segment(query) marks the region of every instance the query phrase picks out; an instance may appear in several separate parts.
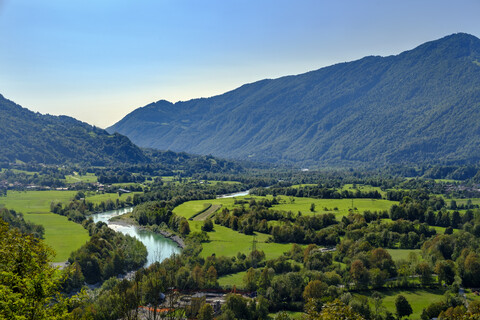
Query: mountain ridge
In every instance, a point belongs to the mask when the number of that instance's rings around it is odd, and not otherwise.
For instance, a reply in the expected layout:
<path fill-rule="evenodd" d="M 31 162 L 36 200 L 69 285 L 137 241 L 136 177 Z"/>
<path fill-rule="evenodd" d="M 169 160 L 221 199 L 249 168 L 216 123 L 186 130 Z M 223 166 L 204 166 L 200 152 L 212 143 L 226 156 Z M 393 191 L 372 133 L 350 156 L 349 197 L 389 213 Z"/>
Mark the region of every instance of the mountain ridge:
<path fill-rule="evenodd" d="M 68 163 L 86 163 L 96 165 L 102 165 L 122 162 L 139 163 L 147 160 L 142 150 L 132 143 L 128 138 L 117 133 L 111 134 L 104 130 L 64 115 L 60 116 L 45 115 L 32 111 L 17 104 L 0 94 L 0 111 L 2 115 L 0 119 L 0 138 L 2 142 L 0 146 L 0 161 L 9 162 L 14 162 L 18 160 L 25 162 L 33 162 L 49 164 Z"/>
<path fill-rule="evenodd" d="M 385 57 L 369 56 L 350 62 L 345 62 L 301 74 L 257 81 L 217 96 L 173 103 L 162 100 L 135 110 L 107 130 L 124 134 L 140 146 L 235 158 L 277 162 L 288 162 L 312 164 L 350 164 L 372 162 L 379 164 L 429 162 L 474 162 L 480 160 L 480 153 L 475 151 L 480 144 L 478 125 L 472 124 L 463 131 L 454 127 L 461 124 L 461 119 L 479 120 L 480 66 L 475 61 L 480 61 L 480 40 L 472 35 L 460 33 L 425 43 L 402 53 Z M 452 127 L 455 136 L 444 127 Z"/>

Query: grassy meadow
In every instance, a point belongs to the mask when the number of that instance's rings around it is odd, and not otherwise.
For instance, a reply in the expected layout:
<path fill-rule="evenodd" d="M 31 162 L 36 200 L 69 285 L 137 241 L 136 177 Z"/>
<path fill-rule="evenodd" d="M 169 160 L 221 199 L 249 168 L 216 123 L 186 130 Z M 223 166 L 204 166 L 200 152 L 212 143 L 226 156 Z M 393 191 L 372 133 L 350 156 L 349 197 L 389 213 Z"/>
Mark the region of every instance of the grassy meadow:
<path fill-rule="evenodd" d="M 395 314 L 395 301 L 396 297 L 400 294 L 404 296 L 410 304 L 412 308 L 413 312 L 409 318 L 412 319 L 420 319 L 421 314 L 424 308 L 428 307 L 431 303 L 436 302 L 442 301 L 446 298 L 443 296 L 444 292 L 442 289 L 413 289 L 409 290 L 397 289 L 390 290 L 383 290 L 379 291 L 383 296 L 383 307 L 387 310 Z M 371 296 L 374 291 L 371 291 L 358 293 L 358 295 L 362 295 L 368 297 L 370 301 L 372 309 L 373 311 L 373 303 Z"/>
<path fill-rule="evenodd" d="M 80 225 L 68 220 L 67 218 L 50 212 L 50 204 L 52 201 L 63 202 L 69 202 L 75 195 L 77 191 L 8 191 L 7 197 L 0 197 L 0 206 L 23 213 L 25 220 L 38 224 L 43 225 L 45 229 L 45 243 L 55 250 L 56 255 L 53 261 L 57 262 L 66 261 L 72 251 L 77 249 L 86 242 L 89 238 L 88 232 Z"/>
<path fill-rule="evenodd" d="M 70 221 L 65 217 L 50 212 L 50 205 L 52 201 L 66 203 L 75 197 L 77 191 L 8 191 L 7 197 L 0 197 L 0 207 L 5 207 L 23 213 L 25 220 L 44 226 L 45 230 L 45 243 L 55 250 L 56 254 L 53 262 L 59 262 L 67 260 L 71 252 L 77 249 L 85 243 L 89 238 L 88 232 L 79 224 Z M 118 194 L 93 194 L 87 195 L 85 200 L 95 203 L 110 200 L 114 201 L 119 198 Z M 123 194 L 119 199 L 123 199 L 130 195 L 133 197 L 134 192 L 127 195 Z"/>
<path fill-rule="evenodd" d="M 86 183 L 94 183 L 98 181 L 97 178 L 94 173 L 88 173 L 85 175 L 79 175 L 76 173 L 72 175 L 66 175 L 65 178 L 65 182 L 68 184 L 73 184 L 81 182 Z"/>
<path fill-rule="evenodd" d="M 239 251 L 247 255 L 251 250 L 253 237 L 216 224 L 213 232 L 209 232 L 210 242 L 203 244 L 203 250 L 201 255 L 205 257 L 215 253 L 216 255 L 235 256 Z M 279 196 L 280 203 L 271 208 L 283 211 L 302 212 L 302 214 L 311 215 L 319 213 L 332 212 L 339 217 L 347 215 L 352 206 L 352 199 L 319 199 Z M 189 219 L 205 209 L 209 205 L 221 205 L 220 210 L 225 207 L 230 209 L 240 205 L 235 205 L 235 199 L 239 200 L 262 199 L 263 197 L 249 195 L 233 198 L 228 198 L 201 200 L 186 202 L 174 208 L 173 212 L 178 215 Z M 267 239 L 271 236 L 266 234 L 257 233 L 257 248 L 264 251 L 267 259 L 275 258 L 290 250 L 291 244 L 268 243 Z M 384 200 L 362 199 L 354 199 L 353 204 L 359 212 L 366 210 L 378 211 L 381 210 L 388 210 L 395 202 Z M 204 221 L 189 221 L 190 227 L 192 231 L 200 231 Z M 314 203 L 316 208 L 315 212 L 310 211 L 311 203 Z M 272 195 L 266 198 L 273 199 Z M 324 210 L 325 206 L 328 210 Z M 336 206 L 337 210 L 333 210 Z"/>
<path fill-rule="evenodd" d="M 412 253 L 417 254 L 417 255 L 420 260 L 422 259 L 421 254 L 421 250 L 419 249 L 386 249 L 389 253 L 394 261 L 404 260 L 408 260 L 410 253 Z"/>
<path fill-rule="evenodd" d="M 360 213 L 367 210 L 374 211 L 378 211 L 389 210 L 392 205 L 398 203 L 398 202 L 379 199 L 318 199 L 299 197 L 292 197 L 280 196 L 280 204 L 272 206 L 273 209 L 284 211 L 291 211 L 296 214 L 299 210 L 303 214 L 311 215 L 319 213 L 325 213 L 329 212 L 333 213 L 340 218 L 348 214 L 350 209 L 355 209 Z M 312 203 L 315 205 L 315 212 L 310 212 L 310 207 Z"/>

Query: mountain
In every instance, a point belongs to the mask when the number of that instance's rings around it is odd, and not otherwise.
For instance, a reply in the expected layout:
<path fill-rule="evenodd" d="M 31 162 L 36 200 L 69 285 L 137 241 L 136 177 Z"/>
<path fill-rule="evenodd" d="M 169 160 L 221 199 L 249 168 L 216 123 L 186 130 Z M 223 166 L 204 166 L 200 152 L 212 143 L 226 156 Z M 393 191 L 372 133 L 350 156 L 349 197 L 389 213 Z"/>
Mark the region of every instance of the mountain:
<path fill-rule="evenodd" d="M 396 163 L 452 163 L 477 162 L 480 158 L 480 40 L 472 35 L 461 33 L 423 44 L 412 50 L 388 57 L 370 56 L 356 61 L 334 65 L 299 75 L 258 81 L 218 96 L 174 103 L 162 100 L 135 110 L 107 130 L 124 134 L 139 146 L 235 158 L 277 162 L 331 165 L 373 163 L 378 165 Z"/>
<path fill-rule="evenodd" d="M 126 137 L 117 133 L 111 134 L 104 130 L 92 126 L 67 116 L 54 116 L 35 113 L 14 103 L 0 95 L 0 162 L 13 162 L 17 160 L 25 162 L 33 162 L 49 164 L 80 163 L 95 165 L 103 165 L 127 162 L 132 163 L 146 162 L 147 158 L 141 149 L 135 145 Z"/>

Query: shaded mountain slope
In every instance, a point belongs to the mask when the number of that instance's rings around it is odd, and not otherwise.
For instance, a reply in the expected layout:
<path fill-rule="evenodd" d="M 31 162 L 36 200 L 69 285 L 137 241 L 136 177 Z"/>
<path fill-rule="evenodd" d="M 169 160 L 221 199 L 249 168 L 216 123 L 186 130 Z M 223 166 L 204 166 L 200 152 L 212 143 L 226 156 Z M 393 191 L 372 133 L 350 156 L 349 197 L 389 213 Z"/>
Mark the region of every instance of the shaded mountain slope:
<path fill-rule="evenodd" d="M 467 34 L 455 34 L 425 44 L 395 56 L 383 57 L 366 57 L 357 61 L 339 64 L 303 74 L 256 82 L 215 97 L 172 103 L 162 100 L 134 111 L 107 130 L 124 134 L 140 146 L 228 157 L 278 162 L 292 162 L 310 164 L 407 163 L 430 162 L 477 162 L 480 158 L 480 39 Z"/>
<path fill-rule="evenodd" d="M 135 145 L 126 137 L 116 133 L 111 135 L 107 131 L 94 127 L 70 117 L 45 115 L 33 112 L 16 104 L 0 95 L 0 161 L 11 162 L 18 160 L 25 162 L 33 162 L 49 164 L 82 163 L 96 165 L 103 165 L 127 162 L 132 163 L 146 162 L 147 158 L 141 149 Z"/>

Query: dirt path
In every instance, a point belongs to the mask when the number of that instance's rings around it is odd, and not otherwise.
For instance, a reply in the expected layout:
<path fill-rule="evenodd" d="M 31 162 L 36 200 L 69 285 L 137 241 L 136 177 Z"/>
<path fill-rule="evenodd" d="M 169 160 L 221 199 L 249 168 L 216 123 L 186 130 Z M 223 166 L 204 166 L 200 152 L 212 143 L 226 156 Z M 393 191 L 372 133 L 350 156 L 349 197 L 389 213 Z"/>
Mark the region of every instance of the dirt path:
<path fill-rule="evenodd" d="M 213 205 L 208 209 L 204 212 L 197 216 L 192 219 L 192 220 L 197 221 L 202 221 L 208 218 L 222 206 L 221 204 L 217 204 Z"/>

